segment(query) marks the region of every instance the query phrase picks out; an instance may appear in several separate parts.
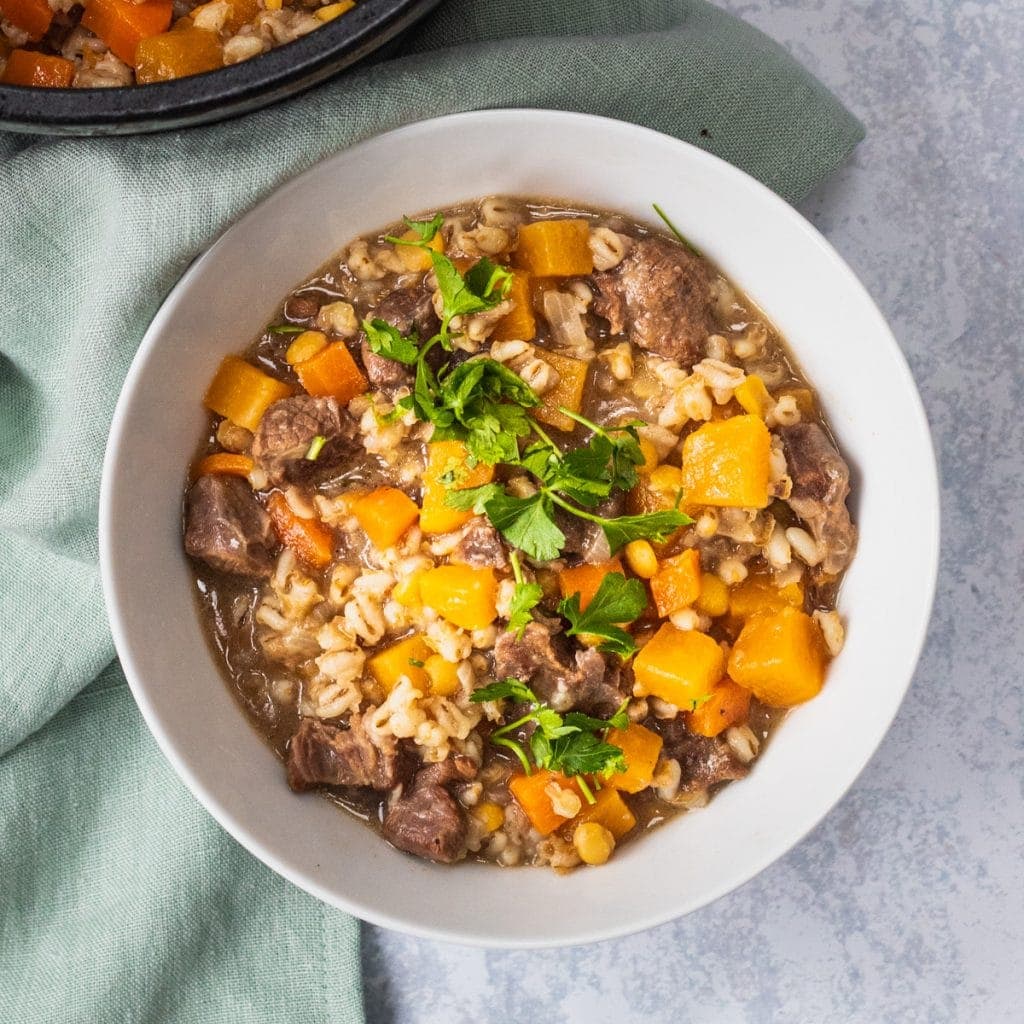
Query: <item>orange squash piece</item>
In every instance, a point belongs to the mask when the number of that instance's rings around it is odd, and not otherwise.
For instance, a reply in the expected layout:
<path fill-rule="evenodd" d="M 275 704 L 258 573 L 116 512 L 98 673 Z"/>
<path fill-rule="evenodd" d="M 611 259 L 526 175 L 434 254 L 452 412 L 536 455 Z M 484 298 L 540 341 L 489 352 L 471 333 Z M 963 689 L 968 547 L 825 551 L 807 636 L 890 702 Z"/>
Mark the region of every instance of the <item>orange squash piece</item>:
<path fill-rule="evenodd" d="M 513 303 L 512 310 L 499 320 L 491 335 L 492 341 L 520 340 L 532 340 L 536 335 L 536 320 L 532 304 L 532 289 L 530 275 L 522 271 L 513 271 L 511 283 L 507 298 Z"/>
<path fill-rule="evenodd" d="M 15 26 L 25 32 L 31 41 L 39 41 L 47 33 L 53 18 L 54 14 L 46 0 L 0 0 L 0 15 Z M 37 84 L 31 82 L 17 81 L 8 84 Z"/>
<path fill-rule="evenodd" d="M 616 840 L 620 839 L 636 826 L 636 818 L 617 789 L 607 785 L 595 794 L 595 803 L 591 805 L 584 802 L 583 808 L 573 821 L 576 826 L 588 822 L 595 822 L 602 825 L 612 833 Z"/>
<path fill-rule="evenodd" d="M 141 40 L 136 51 L 136 80 L 140 84 L 171 80 L 217 69 L 223 66 L 223 51 L 219 38 L 215 33 L 192 27 L 175 27 L 174 30 Z"/>
<path fill-rule="evenodd" d="M 538 277 L 563 277 L 589 274 L 593 272 L 593 257 L 589 247 L 589 226 L 587 221 L 581 218 L 570 218 L 539 221 L 519 228 L 518 244 L 514 254 L 514 264 Z"/>
<path fill-rule="evenodd" d="M 690 548 L 678 555 L 664 560 L 659 565 L 658 572 L 650 580 L 651 591 L 659 617 L 667 617 L 677 611 L 690 606 L 699 598 L 701 591 L 701 568 L 700 555 L 696 548 Z"/>
<path fill-rule="evenodd" d="M 775 612 L 787 607 L 802 609 L 804 601 L 804 588 L 798 581 L 779 588 L 771 580 L 760 576 L 752 575 L 732 588 L 729 593 L 729 614 L 737 618 L 743 620 L 761 612 Z"/>
<path fill-rule="evenodd" d="M 557 783 L 560 787 L 571 790 L 583 800 L 583 794 L 575 781 L 559 773 L 540 768 L 529 775 L 520 774 L 512 776 L 509 781 L 509 790 L 536 830 L 543 836 L 547 836 L 570 820 L 557 814 L 552 807 L 550 796 L 546 792 L 547 787 L 553 782 Z"/>
<path fill-rule="evenodd" d="M 627 763 L 627 771 L 615 774 L 603 781 L 611 787 L 631 793 L 636 793 L 650 786 L 663 744 L 663 739 L 659 734 L 639 724 L 632 723 L 624 730 L 610 729 L 606 737 L 607 742 L 622 749 Z"/>
<path fill-rule="evenodd" d="M 724 507 L 765 508 L 769 502 L 768 488 L 770 475 L 770 434 L 764 422 L 756 416 L 744 414 L 720 421 L 709 421 L 689 435 L 684 442 L 682 464 L 682 486 L 686 504 Z"/>
<path fill-rule="evenodd" d="M 75 65 L 70 61 L 63 58 L 15 48 L 10 54 L 0 81 L 6 84 L 37 87 L 62 88 L 70 87 L 75 73 Z"/>
<path fill-rule="evenodd" d="M 565 407 L 576 413 L 580 413 L 589 363 L 545 349 L 539 352 L 540 358 L 549 363 L 559 374 L 559 383 L 541 397 L 541 405 L 533 409 L 533 415 L 539 420 L 557 429 L 567 432 L 573 430 L 576 424 L 570 417 L 561 412 L 559 407 Z"/>
<path fill-rule="evenodd" d="M 558 575 L 559 585 L 563 598 L 567 598 L 574 594 L 580 594 L 580 609 L 584 611 L 595 595 L 605 577 L 613 573 L 625 574 L 620 558 L 616 557 L 609 561 L 597 564 L 583 564 L 579 566 L 562 570 Z"/>
<path fill-rule="evenodd" d="M 295 369 L 302 387 L 311 395 L 319 397 L 334 397 L 340 404 L 346 404 L 352 399 L 364 393 L 368 387 L 367 380 L 357 365 L 344 342 L 339 341 L 323 348 L 315 355 L 298 364 Z"/>
<path fill-rule="evenodd" d="M 685 714 L 685 720 L 690 731 L 702 736 L 713 737 L 730 727 L 746 720 L 748 716 L 751 697 L 751 692 L 727 677 L 713 688 L 709 697 L 694 710 Z"/>
<path fill-rule="evenodd" d="M 746 412 L 763 420 L 774 404 L 774 400 L 768 391 L 761 377 L 756 374 L 751 374 L 734 390 L 734 397 Z"/>
<path fill-rule="evenodd" d="M 433 535 L 450 532 L 466 524 L 473 516 L 473 512 L 454 509 L 446 504 L 445 499 L 449 491 L 473 488 L 491 482 L 494 474 L 494 467 L 479 463 L 473 467 L 468 466 L 469 451 L 460 441 L 434 441 L 428 445 L 427 465 L 424 472 L 420 526 L 424 533 Z"/>
<path fill-rule="evenodd" d="M 419 517 L 419 508 L 403 491 L 391 487 L 381 487 L 355 500 L 352 507 L 353 513 L 373 544 L 381 551 L 392 547 Z"/>
<path fill-rule="evenodd" d="M 493 568 L 479 568 L 466 565 L 446 565 L 427 570 L 421 575 L 419 586 L 422 603 L 456 625 L 469 630 L 479 629 L 490 625 L 496 617 L 497 582 Z"/>
<path fill-rule="evenodd" d="M 764 612 L 753 616 L 745 624 L 732 649 L 729 660 L 729 676 L 752 692 L 762 703 L 775 707 L 789 707 L 806 701 L 816 696 L 823 686 L 828 659 L 820 629 L 810 616 L 794 608 L 787 607 L 775 612 Z"/>
<path fill-rule="evenodd" d="M 281 543 L 291 548 L 305 565 L 314 569 L 323 569 L 331 562 L 333 555 L 333 536 L 330 530 L 318 520 L 301 517 L 295 513 L 282 493 L 276 491 L 268 498 L 268 510 L 272 525 Z"/>
<path fill-rule="evenodd" d="M 705 634 L 691 630 L 680 630 L 666 622 L 640 651 L 634 660 L 634 677 L 642 695 L 656 696 L 682 709 L 688 709 L 701 700 L 725 674 L 725 654 L 717 642 Z"/>
<path fill-rule="evenodd" d="M 143 3 L 133 3 L 128 0 L 87 0 L 81 24 L 101 39 L 119 59 L 134 67 L 139 44 L 142 40 L 167 31 L 172 20 L 173 6 L 171 0 L 149 0 Z"/>
<path fill-rule="evenodd" d="M 212 474 L 232 475 L 247 478 L 254 466 L 253 459 L 247 455 L 224 452 L 218 452 L 205 456 L 196 467 L 196 476 Z"/>
<path fill-rule="evenodd" d="M 204 397 L 204 404 L 212 411 L 255 433 L 265 411 L 273 402 L 292 395 L 292 388 L 258 369 L 239 357 L 229 355 L 222 362 Z"/>
<path fill-rule="evenodd" d="M 426 694 L 430 688 L 430 678 L 424 666 L 434 653 L 423 636 L 415 634 L 401 640 L 372 656 L 367 662 L 367 669 L 385 692 L 389 694 L 403 675 L 408 677 L 413 686 L 422 694 Z"/>

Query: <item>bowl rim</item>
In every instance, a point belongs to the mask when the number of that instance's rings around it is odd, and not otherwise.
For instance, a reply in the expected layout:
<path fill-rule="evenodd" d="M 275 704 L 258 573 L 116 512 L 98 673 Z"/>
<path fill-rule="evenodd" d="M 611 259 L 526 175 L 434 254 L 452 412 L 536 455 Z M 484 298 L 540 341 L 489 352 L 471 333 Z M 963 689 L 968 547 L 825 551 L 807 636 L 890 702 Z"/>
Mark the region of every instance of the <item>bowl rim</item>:
<path fill-rule="evenodd" d="M 237 64 L 165 82 L 107 88 L 41 88 L 0 83 L 0 128 L 35 134 L 125 134 L 157 131 L 229 118 L 263 107 L 322 81 L 388 43 L 437 6 L 440 0 L 375 0 L 358 4 L 355 8 L 306 35 Z"/>
<path fill-rule="evenodd" d="M 878 749 L 905 698 L 924 645 L 931 620 L 939 566 L 940 536 L 940 497 L 935 450 L 925 410 L 907 361 L 880 311 L 859 279 L 822 234 L 794 208 L 752 176 L 714 155 L 672 136 L 626 121 L 577 112 L 526 108 L 500 108 L 454 114 L 415 122 L 371 138 L 329 156 L 275 188 L 233 223 L 193 262 L 164 299 L 143 336 L 124 381 L 112 419 L 102 469 L 99 509 L 99 542 L 102 585 L 114 643 L 129 686 L 150 731 L 179 777 L 216 821 L 251 854 L 304 891 L 367 922 L 415 936 L 484 948 L 530 949 L 600 942 L 649 929 L 693 912 L 738 889 L 793 849 L 835 809 Z M 922 489 L 929 497 L 919 532 L 926 540 L 927 576 L 921 579 L 919 616 L 904 651 L 912 654 L 908 671 L 890 713 L 873 721 L 874 737 L 851 766 L 846 781 L 821 812 L 773 844 L 765 844 L 759 856 L 751 857 L 744 869 L 683 907 L 673 905 L 599 929 L 589 929 L 583 938 L 509 938 L 459 933 L 450 928 L 419 925 L 378 909 L 361 897 L 341 896 L 310 876 L 293 869 L 267 850 L 256 832 L 220 803 L 196 774 L 161 720 L 140 681 L 117 601 L 118 586 L 114 576 L 114 537 L 111 529 L 113 470 L 125 434 L 129 399 L 159 338 L 174 297 L 213 262 L 226 237 L 239 225 L 261 216 L 262 206 L 283 189 L 300 189 L 322 164 L 346 153 L 429 127 L 456 127 L 483 120 L 520 119 L 532 117 L 551 118 L 633 131 L 686 149 L 688 156 L 729 179 L 730 187 L 750 190 L 798 228 L 826 260 L 836 268 L 876 322 L 879 343 L 884 345 L 900 370 L 902 388 L 909 404 L 906 411 L 923 442 Z"/>

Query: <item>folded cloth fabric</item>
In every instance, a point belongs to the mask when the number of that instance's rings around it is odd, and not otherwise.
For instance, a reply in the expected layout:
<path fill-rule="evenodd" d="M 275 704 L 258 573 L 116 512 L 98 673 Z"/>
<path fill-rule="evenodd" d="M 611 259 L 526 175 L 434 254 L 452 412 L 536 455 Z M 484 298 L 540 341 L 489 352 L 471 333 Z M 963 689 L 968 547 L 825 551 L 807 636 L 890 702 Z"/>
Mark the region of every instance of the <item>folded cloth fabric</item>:
<path fill-rule="evenodd" d="M 862 135 L 860 127 L 831 94 L 762 34 L 699 0 L 483 3 L 449 0 L 405 43 L 398 57 L 356 71 L 301 97 L 230 123 L 160 135 L 115 139 L 69 140 L 0 136 L 0 498 L 0 1018 L 12 1021 L 362 1021 L 357 925 L 273 875 L 226 836 L 179 783 L 145 730 L 116 663 L 102 603 L 97 566 L 97 495 L 103 450 L 114 403 L 137 344 L 163 296 L 195 256 L 253 202 L 309 164 L 358 139 L 421 118 L 474 108 L 524 106 L 575 109 L 634 120 L 703 146 L 752 173 L 788 199 L 798 199 L 842 163 Z M 423 154 L 423 174 L 441 154 Z"/>

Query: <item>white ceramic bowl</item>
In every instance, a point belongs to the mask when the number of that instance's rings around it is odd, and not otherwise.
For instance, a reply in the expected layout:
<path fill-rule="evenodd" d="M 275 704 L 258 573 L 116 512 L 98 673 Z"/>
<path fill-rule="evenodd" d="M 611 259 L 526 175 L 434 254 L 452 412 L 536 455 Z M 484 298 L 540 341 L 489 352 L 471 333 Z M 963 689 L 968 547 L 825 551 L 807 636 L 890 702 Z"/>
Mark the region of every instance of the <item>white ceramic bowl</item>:
<path fill-rule="evenodd" d="M 926 419 L 910 373 L 884 320 L 851 271 L 818 232 L 776 195 L 733 167 L 678 140 L 629 124 L 579 114 L 505 109 L 458 115 L 411 125 L 341 152 L 286 184 L 237 223 L 193 266 L 167 298 L 141 343 L 114 416 L 103 473 L 100 532 L 103 579 L 113 635 L 128 680 L 152 733 L 181 777 L 220 824 L 265 864 L 322 900 L 380 925 L 456 942 L 521 947 L 587 942 L 626 934 L 692 911 L 745 882 L 793 846 L 837 803 L 879 744 L 909 684 L 928 623 L 937 567 L 938 507 L 936 472 Z M 249 724 L 218 672 L 199 627 L 189 566 L 182 551 L 180 507 L 185 471 L 206 419 L 199 399 L 223 355 L 242 349 L 261 330 L 279 300 L 355 236 L 409 214 L 492 193 L 568 198 L 654 223 L 650 202 L 661 203 L 679 227 L 762 307 L 786 337 L 819 395 L 852 469 L 860 546 L 840 596 L 849 636 L 820 697 L 792 712 L 748 779 L 725 788 L 706 809 L 677 819 L 621 849 L 607 866 L 560 876 L 544 868 L 503 870 L 483 865 L 435 866 L 398 852 L 324 799 L 290 793 L 282 766 Z"/>

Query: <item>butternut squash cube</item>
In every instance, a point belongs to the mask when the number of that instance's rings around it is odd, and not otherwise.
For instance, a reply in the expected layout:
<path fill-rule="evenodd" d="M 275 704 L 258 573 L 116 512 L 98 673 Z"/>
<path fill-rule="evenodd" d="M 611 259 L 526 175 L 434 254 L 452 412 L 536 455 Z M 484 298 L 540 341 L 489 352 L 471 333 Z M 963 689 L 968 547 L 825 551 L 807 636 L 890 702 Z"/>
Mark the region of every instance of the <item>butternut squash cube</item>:
<path fill-rule="evenodd" d="M 142 39 L 137 46 L 135 58 L 136 80 L 140 84 L 171 80 L 217 69 L 223 66 L 223 51 L 218 36 L 213 32 L 193 27 L 176 27 L 172 30 Z"/>
<path fill-rule="evenodd" d="M 690 548 L 678 555 L 664 560 L 660 563 L 658 571 L 650 581 L 651 591 L 659 617 L 666 617 L 677 611 L 692 605 L 700 597 L 702 575 L 701 571 L 700 552 L 695 548 Z"/>
<path fill-rule="evenodd" d="M 691 732 L 708 737 L 713 737 L 730 727 L 746 720 L 749 714 L 751 693 L 727 677 L 714 687 L 708 699 L 691 712 L 687 712 L 685 716 L 686 723 Z"/>
<path fill-rule="evenodd" d="M 420 580 L 420 592 L 423 604 L 433 609 L 440 615 L 456 625 L 468 630 L 479 629 L 490 625 L 496 617 L 497 580 L 492 568 L 479 568 L 463 565 L 446 565 L 425 571 Z"/>
<path fill-rule="evenodd" d="M 773 707 L 789 707 L 812 699 L 822 688 L 828 659 L 819 627 L 807 614 L 787 606 L 776 612 L 763 612 L 752 617 L 746 622 L 731 652 L 729 660 L 729 676 L 742 686 L 750 690 L 761 702 Z"/>
<path fill-rule="evenodd" d="M 634 676 L 641 695 L 654 695 L 682 709 L 689 709 L 706 696 L 725 674 L 725 655 L 718 643 L 706 634 L 691 630 L 680 630 L 666 622 L 636 656 L 634 664 Z"/>
<path fill-rule="evenodd" d="M 229 355 L 222 362 L 204 397 L 204 404 L 212 411 L 251 431 L 255 432 L 264 413 L 271 403 L 292 395 L 292 387 L 271 377 L 239 357 Z"/>
<path fill-rule="evenodd" d="M 431 695 L 448 697 L 458 692 L 461 684 L 457 673 L 458 666 L 448 661 L 441 654 L 434 654 L 425 660 L 425 670 L 429 678 Z"/>
<path fill-rule="evenodd" d="M 480 463 L 471 468 L 468 464 L 468 450 L 460 441 L 433 441 L 428 447 L 428 457 L 423 479 L 422 507 L 420 517 L 420 526 L 425 534 L 441 534 L 450 532 L 464 525 L 473 517 L 473 513 L 452 508 L 445 503 L 446 495 L 453 490 L 468 489 L 488 483 L 493 479 L 494 467 Z"/>
<path fill-rule="evenodd" d="M 755 374 L 751 374 L 734 390 L 734 397 L 747 413 L 765 419 L 774 402 L 761 377 Z"/>
<path fill-rule="evenodd" d="M 532 289 L 530 275 L 523 271 L 513 271 L 510 289 L 507 297 L 513 304 L 512 308 L 497 324 L 491 335 L 491 341 L 521 340 L 530 341 L 536 336 L 536 320 L 532 304 Z"/>
<path fill-rule="evenodd" d="M 607 742 L 622 749 L 627 763 L 627 771 L 610 776 L 606 781 L 607 785 L 626 792 L 635 793 L 647 788 L 651 783 L 663 743 L 662 737 L 657 733 L 641 725 L 634 723 L 624 730 L 610 729 L 607 735 Z"/>
<path fill-rule="evenodd" d="M 424 666 L 435 653 L 422 636 L 417 634 L 401 640 L 371 657 L 367 663 L 367 668 L 373 677 L 388 694 L 404 675 L 408 677 L 413 686 L 425 695 L 431 688 L 431 680 Z"/>
<path fill-rule="evenodd" d="M 684 442 L 682 464 L 682 483 L 686 505 L 708 505 L 721 507 L 764 508 L 769 504 L 768 488 L 770 475 L 770 434 L 764 422 L 756 416 L 746 414 L 719 421 L 708 422 L 689 435 Z"/>
<path fill-rule="evenodd" d="M 583 808 L 573 821 L 576 826 L 589 822 L 595 822 L 602 825 L 610 831 L 617 841 L 636 827 L 636 818 L 618 790 L 608 785 L 595 794 L 595 803 L 591 805 L 584 802 Z"/>
<path fill-rule="evenodd" d="M 577 424 L 570 417 L 561 412 L 559 407 L 565 407 L 576 413 L 580 413 L 588 367 L 588 363 L 574 358 L 561 355 L 545 349 L 539 352 L 540 357 L 551 365 L 559 374 L 559 383 L 541 397 L 541 405 L 533 409 L 533 415 L 539 420 L 557 429 L 568 432 L 573 430 Z"/>
<path fill-rule="evenodd" d="M 589 274 L 593 272 L 593 258 L 589 245 L 589 223 L 583 218 L 569 218 L 540 221 L 520 227 L 517 246 L 514 256 L 514 264 L 538 277 L 563 277 Z"/>
<path fill-rule="evenodd" d="M 511 777 L 508 784 L 511 794 L 529 819 L 532 826 L 543 836 L 547 836 L 570 820 L 556 813 L 547 790 L 548 786 L 555 782 L 561 788 L 571 790 L 583 801 L 583 794 L 575 781 L 557 772 L 541 769 L 529 775 L 519 774 Z"/>
<path fill-rule="evenodd" d="M 308 394 L 320 397 L 333 397 L 343 405 L 367 390 L 368 382 L 353 358 L 344 342 L 340 341 L 323 347 L 313 356 L 296 365 L 295 369 L 300 382 Z"/>
<path fill-rule="evenodd" d="M 559 585 L 563 599 L 575 594 L 580 594 L 580 609 L 584 611 L 595 595 L 605 576 L 614 573 L 624 574 L 624 569 L 620 559 L 616 557 L 609 561 L 597 564 L 583 564 L 579 566 L 562 570 L 558 575 Z"/>
<path fill-rule="evenodd" d="M 736 618 L 744 620 L 756 614 L 767 611 L 774 612 L 786 607 L 803 608 L 804 596 L 803 586 L 797 581 L 779 589 L 771 580 L 761 576 L 749 576 L 747 579 L 733 587 L 729 593 L 729 613 Z"/>
<path fill-rule="evenodd" d="M 391 548 L 418 519 L 420 509 L 406 494 L 396 488 L 381 487 L 356 499 L 352 506 L 353 513 L 374 546 L 381 550 Z"/>

